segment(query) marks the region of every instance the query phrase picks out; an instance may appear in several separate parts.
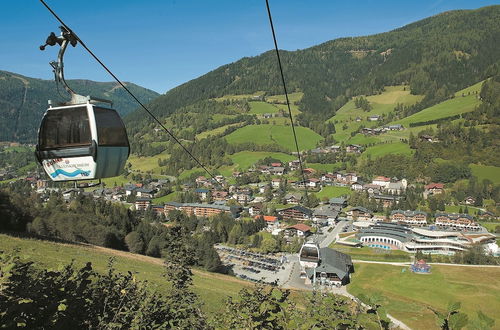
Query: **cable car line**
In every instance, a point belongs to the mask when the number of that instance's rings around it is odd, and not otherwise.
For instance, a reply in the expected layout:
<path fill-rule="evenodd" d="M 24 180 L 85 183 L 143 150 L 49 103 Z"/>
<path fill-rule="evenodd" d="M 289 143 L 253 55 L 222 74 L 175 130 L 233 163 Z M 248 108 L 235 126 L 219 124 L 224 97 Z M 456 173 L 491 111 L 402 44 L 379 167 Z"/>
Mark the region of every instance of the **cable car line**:
<path fill-rule="evenodd" d="M 155 120 L 174 140 L 204 171 L 212 177 L 219 186 L 221 186 L 220 182 L 216 178 L 214 174 L 210 171 L 191 153 L 171 131 L 161 123 L 161 121 L 139 100 L 126 86 L 85 44 L 77 35 L 73 30 L 72 31 L 66 23 L 46 4 L 44 0 L 39 0 L 46 8 L 62 25 L 82 46 L 114 79 L 137 103 L 149 114 L 151 118 Z"/>
<path fill-rule="evenodd" d="M 266 6 L 268 14 L 271 29 L 274 42 L 277 59 L 280 73 L 288 110 L 292 129 L 298 158 L 303 181 L 305 189 L 305 193 L 306 201 L 308 198 L 308 192 L 303 166 L 302 160 L 299 148 L 298 143 L 295 127 L 292 115 L 290 104 L 285 80 L 281 61 L 279 51 L 274 27 L 272 17 L 268 0 L 266 0 Z"/>

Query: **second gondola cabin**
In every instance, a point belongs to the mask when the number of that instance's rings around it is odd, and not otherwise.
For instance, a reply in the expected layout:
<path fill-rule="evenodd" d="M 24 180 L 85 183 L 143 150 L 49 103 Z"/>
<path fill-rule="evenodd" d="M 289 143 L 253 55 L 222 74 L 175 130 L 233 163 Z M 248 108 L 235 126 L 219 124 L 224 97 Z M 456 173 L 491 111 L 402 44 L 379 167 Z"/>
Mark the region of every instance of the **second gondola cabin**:
<path fill-rule="evenodd" d="M 54 107 L 50 106 L 44 114 L 39 131 L 38 142 L 36 149 L 36 157 L 46 172 L 53 181 L 63 181 L 90 180 L 118 176 L 121 172 L 129 155 L 130 147 L 125 127 L 119 115 L 115 110 L 94 104 L 89 99 L 86 103 Z"/>

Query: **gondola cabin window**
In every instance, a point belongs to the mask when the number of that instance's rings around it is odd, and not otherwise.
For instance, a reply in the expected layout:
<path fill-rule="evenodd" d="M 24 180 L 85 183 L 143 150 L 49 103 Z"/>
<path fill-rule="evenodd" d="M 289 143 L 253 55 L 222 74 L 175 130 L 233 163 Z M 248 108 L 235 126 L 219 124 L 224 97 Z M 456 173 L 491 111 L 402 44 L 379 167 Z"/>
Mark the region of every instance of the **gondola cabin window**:
<path fill-rule="evenodd" d="M 102 108 L 94 107 L 94 113 L 96 122 L 97 130 L 98 142 L 99 146 L 120 146 L 129 147 L 127 135 L 121 119 L 118 114 L 115 110 Z"/>
<path fill-rule="evenodd" d="M 42 124 L 41 131 L 41 141 L 40 145 L 43 151 L 44 150 L 69 147 L 86 146 L 91 144 L 91 134 L 88 115 L 86 106 L 71 109 L 49 110 Z"/>

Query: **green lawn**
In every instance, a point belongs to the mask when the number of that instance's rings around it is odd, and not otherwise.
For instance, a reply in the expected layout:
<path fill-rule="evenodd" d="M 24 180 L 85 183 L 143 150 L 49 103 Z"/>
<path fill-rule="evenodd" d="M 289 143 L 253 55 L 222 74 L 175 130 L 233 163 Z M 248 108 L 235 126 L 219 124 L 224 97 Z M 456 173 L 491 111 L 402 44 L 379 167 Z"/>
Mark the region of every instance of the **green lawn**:
<path fill-rule="evenodd" d="M 495 184 L 500 184 L 500 167 L 483 165 L 471 164 L 470 163 L 470 167 L 473 175 L 477 177 L 480 182 L 485 179 L 487 179 L 491 181 Z"/>
<path fill-rule="evenodd" d="M 161 292 L 170 286 L 163 276 L 164 272 L 161 259 L 152 258 L 104 248 L 56 243 L 32 239 L 22 239 L 0 234 L 0 250 L 5 251 L 19 250 L 19 255 L 27 258 L 50 268 L 56 268 L 74 260 L 77 267 L 81 267 L 88 261 L 92 262 L 94 268 L 98 271 L 105 271 L 110 257 L 116 258 L 114 266 L 117 270 L 124 273 L 130 270 L 141 280 L 147 280 L 150 286 Z M 229 295 L 234 296 L 242 287 L 250 285 L 233 277 L 198 270 L 194 270 L 194 289 L 200 296 L 205 304 L 204 309 L 208 312 L 213 313 L 219 311 L 222 303 Z"/>
<path fill-rule="evenodd" d="M 250 111 L 249 114 L 263 115 L 263 114 L 267 113 L 271 113 L 273 114 L 278 112 L 278 108 L 277 107 L 265 102 L 259 101 L 251 101 L 253 102 L 249 102 L 250 107 Z"/>
<path fill-rule="evenodd" d="M 461 207 L 462 211 L 463 212 L 464 212 L 466 205 L 446 205 L 445 208 L 445 212 L 456 213 L 458 213 Z M 479 212 L 479 208 L 473 206 L 467 205 L 468 211 L 469 214 L 474 215 L 478 210 Z"/>
<path fill-rule="evenodd" d="M 303 93 L 301 92 L 296 92 L 292 93 L 289 93 L 288 95 L 290 103 L 294 103 L 300 101 L 300 100 L 303 96 Z M 286 100 L 285 95 L 273 95 L 271 96 L 266 96 L 266 100 L 269 102 L 277 101 L 278 102 L 286 102 Z"/>
<path fill-rule="evenodd" d="M 373 158 L 379 157 L 388 154 L 402 154 L 409 155 L 415 152 L 410 148 L 408 144 L 401 142 L 395 142 L 393 143 L 383 144 L 379 144 L 368 148 L 362 153 L 362 157 L 367 157 L 369 154 Z"/>
<path fill-rule="evenodd" d="M 326 186 L 322 188 L 320 192 L 316 193 L 316 195 L 320 200 L 324 197 L 331 198 L 339 197 L 345 195 L 350 195 L 352 192 L 350 188 L 348 187 L 330 186 Z"/>
<path fill-rule="evenodd" d="M 380 138 L 373 136 L 366 136 L 363 134 L 358 133 L 353 137 L 348 140 L 347 143 L 352 144 L 364 145 L 371 144 L 375 144 L 381 142 Z"/>
<path fill-rule="evenodd" d="M 496 319 L 495 329 L 500 325 L 500 268 L 465 267 L 453 266 L 442 266 L 432 265 L 431 274 L 425 275 L 411 273 L 407 267 L 400 267 L 388 265 L 356 263 L 352 281 L 347 288 L 349 292 L 355 295 L 363 294 L 368 295 L 379 293 L 383 299 L 382 303 L 390 314 L 415 329 L 436 329 L 436 319 L 434 315 L 427 307 L 431 307 L 444 312 L 449 302 L 461 302 L 461 310 L 469 315 L 469 319 L 476 317 L 476 311 L 480 310 L 490 317 Z"/>
<path fill-rule="evenodd" d="M 189 170 L 185 170 L 177 177 L 181 180 L 185 179 L 189 177 L 194 173 L 197 173 L 201 176 L 208 176 L 208 174 L 201 168 L 193 168 Z"/>
<path fill-rule="evenodd" d="M 227 143 L 235 144 L 251 142 L 261 145 L 265 145 L 276 144 L 282 147 L 287 151 L 291 151 L 295 150 L 295 145 L 291 126 L 282 126 L 266 124 L 264 125 L 248 125 L 237 130 L 226 136 Z M 306 150 L 314 148 L 316 146 L 317 142 L 323 139 L 322 137 L 310 129 L 305 127 L 295 127 L 300 150 Z"/>
<path fill-rule="evenodd" d="M 500 226 L 500 222 L 480 222 L 481 226 L 485 227 L 489 232 L 494 233 L 496 229 L 497 226 Z"/>

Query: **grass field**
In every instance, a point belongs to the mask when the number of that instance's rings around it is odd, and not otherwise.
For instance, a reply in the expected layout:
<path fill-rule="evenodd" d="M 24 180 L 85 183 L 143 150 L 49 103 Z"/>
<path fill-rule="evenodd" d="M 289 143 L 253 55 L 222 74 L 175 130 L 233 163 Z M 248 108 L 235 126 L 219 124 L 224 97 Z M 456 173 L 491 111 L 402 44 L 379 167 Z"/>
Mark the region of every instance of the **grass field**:
<path fill-rule="evenodd" d="M 258 91 L 252 94 L 231 95 L 226 95 L 222 97 L 214 98 L 213 100 L 217 101 L 232 100 L 240 100 L 247 99 L 251 98 L 255 96 L 262 96 L 266 92 Z"/>
<path fill-rule="evenodd" d="M 358 133 L 353 137 L 349 139 L 348 139 L 347 143 L 352 144 L 364 145 L 371 144 L 375 144 L 381 142 L 381 139 L 377 137 L 373 136 L 366 136 L 363 134 Z"/>
<path fill-rule="evenodd" d="M 235 144 L 251 142 L 261 145 L 265 145 L 276 144 L 288 151 L 296 150 L 295 149 L 293 134 L 290 126 L 276 126 L 267 124 L 265 125 L 248 125 L 237 130 L 226 136 L 227 143 Z M 303 127 L 296 127 L 297 138 L 299 142 L 299 146 L 300 150 L 307 150 L 315 147 L 318 141 L 322 140 L 322 137 L 310 129 Z"/>
<path fill-rule="evenodd" d="M 81 267 L 88 261 L 92 262 L 94 269 L 101 272 L 105 270 L 110 257 L 115 257 L 115 268 L 124 274 L 129 270 L 136 274 L 137 278 L 141 280 L 147 280 L 150 286 L 161 292 L 168 288 L 169 284 L 163 276 L 162 260 L 104 248 L 55 243 L 32 239 L 22 239 L 0 234 L 0 250 L 8 252 L 15 249 L 19 249 L 19 255 L 53 269 L 66 264 L 74 260 L 77 267 Z M 207 312 L 217 312 L 220 308 L 223 301 L 230 295 L 236 295 L 239 290 L 250 284 L 232 277 L 198 270 L 194 270 L 194 291 L 198 293 L 205 304 L 204 307 Z"/>
<path fill-rule="evenodd" d="M 445 212 L 456 213 L 458 213 L 461 207 L 463 213 L 466 206 L 466 205 L 446 205 L 445 208 Z M 467 205 L 467 206 L 469 213 L 470 214 L 472 215 L 479 211 L 479 208 L 473 206 Z"/>
<path fill-rule="evenodd" d="M 429 275 L 422 275 L 414 274 L 408 271 L 408 267 L 400 267 L 388 265 L 356 263 L 351 285 L 347 287 L 349 292 L 355 295 L 363 294 L 367 295 L 378 293 L 384 298 L 382 303 L 390 314 L 415 329 L 437 329 L 435 316 L 427 307 L 431 307 L 444 312 L 449 302 L 454 302 L 458 301 L 462 303 L 461 311 L 467 313 L 470 319 L 476 317 L 476 311 L 480 310 L 490 317 L 496 319 L 495 329 L 500 325 L 500 273 L 500 268 L 465 267 L 455 266 L 443 266 L 433 265 Z M 407 271 L 402 272 L 403 268 Z"/>
<path fill-rule="evenodd" d="M 151 203 L 156 204 L 160 205 L 165 203 L 168 202 L 174 201 L 179 194 L 179 192 L 173 192 L 169 194 L 164 196 L 153 199 Z"/>
<path fill-rule="evenodd" d="M 369 154 L 373 158 L 379 157 L 388 154 L 400 154 L 409 155 L 415 152 L 410 148 L 408 144 L 401 142 L 395 142 L 393 143 L 383 144 L 379 144 L 368 148 L 362 153 L 362 157 L 367 157 Z"/>
<path fill-rule="evenodd" d="M 315 163 L 308 163 L 304 166 L 307 168 L 312 168 L 316 170 L 316 171 L 328 173 L 326 172 L 333 172 L 339 170 L 342 166 L 344 164 L 340 163 L 329 164 Z"/>
<path fill-rule="evenodd" d="M 278 112 L 279 110 L 277 107 L 270 104 L 266 102 L 258 101 L 251 101 L 253 102 L 249 102 L 250 108 L 249 114 L 263 115 L 264 114 L 269 113 L 273 114 Z"/>
<path fill-rule="evenodd" d="M 500 167 L 483 165 L 471 164 L 470 167 L 473 175 L 477 177 L 480 182 L 485 179 L 487 179 L 491 181 L 495 184 L 500 184 Z"/>
<path fill-rule="evenodd" d="M 293 93 L 289 93 L 288 95 L 290 103 L 292 104 L 299 101 L 303 97 L 303 93 L 301 92 L 295 92 Z M 273 95 L 271 96 L 266 96 L 266 100 L 270 102 L 276 101 L 279 102 L 286 102 L 286 100 L 285 95 Z"/>
<path fill-rule="evenodd" d="M 480 222 L 481 226 L 485 227 L 488 231 L 494 233 L 496 229 L 497 226 L 500 226 L 500 222 Z"/>
<path fill-rule="evenodd" d="M 158 160 L 168 158 L 168 154 L 161 154 L 150 157 L 139 157 L 135 155 L 131 155 L 127 161 L 131 163 L 133 172 L 134 171 L 146 172 L 150 171 L 153 173 L 160 174 L 160 168 L 158 164 Z"/>
<path fill-rule="evenodd" d="M 348 187 L 328 186 L 326 186 L 322 188 L 320 192 L 316 193 L 316 196 L 320 199 L 325 198 L 323 197 L 332 198 L 339 197 L 345 195 L 350 195 L 352 192 L 350 188 Z"/>

